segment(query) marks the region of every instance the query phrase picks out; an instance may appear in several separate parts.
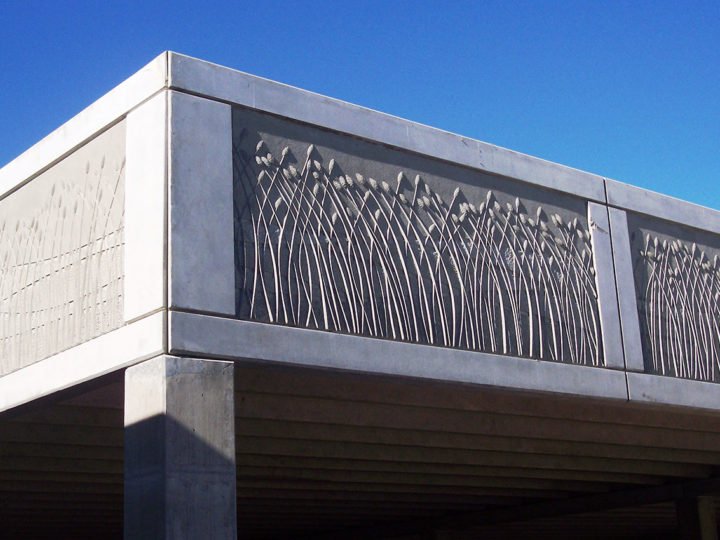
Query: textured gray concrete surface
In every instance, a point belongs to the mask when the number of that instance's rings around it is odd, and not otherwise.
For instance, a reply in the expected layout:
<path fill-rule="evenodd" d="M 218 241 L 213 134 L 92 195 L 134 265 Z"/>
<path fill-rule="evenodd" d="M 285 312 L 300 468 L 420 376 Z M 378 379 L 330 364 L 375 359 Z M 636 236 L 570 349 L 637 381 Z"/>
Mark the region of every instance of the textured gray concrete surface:
<path fill-rule="evenodd" d="M 0 412 L 17 407 L 117 371 L 162 353 L 166 350 L 165 343 L 165 314 L 160 311 L 126 325 L 18 370 L 0 377 Z"/>
<path fill-rule="evenodd" d="M 187 539 L 202 538 L 233 539 L 237 536 L 235 478 L 234 395 L 233 362 L 159 356 L 127 369 L 125 376 L 125 443 L 124 447 L 125 483 L 125 539 Z"/>
<path fill-rule="evenodd" d="M 680 224 L 720 234 L 720 211 L 654 192 L 635 186 L 609 179 L 605 179 L 605 183 L 607 195 L 607 203 L 613 206 Z"/>
<path fill-rule="evenodd" d="M 595 275 L 595 281 L 597 286 L 602 338 L 604 355 L 604 365 L 611 368 L 624 369 L 625 363 L 620 322 L 613 255 L 609 215 L 607 207 L 593 202 L 588 202 L 588 215 Z"/>

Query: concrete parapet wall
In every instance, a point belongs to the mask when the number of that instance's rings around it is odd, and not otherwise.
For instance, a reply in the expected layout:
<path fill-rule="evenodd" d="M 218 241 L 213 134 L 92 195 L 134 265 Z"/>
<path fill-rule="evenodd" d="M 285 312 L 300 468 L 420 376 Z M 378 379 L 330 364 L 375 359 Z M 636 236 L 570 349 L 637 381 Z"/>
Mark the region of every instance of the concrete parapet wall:
<path fill-rule="evenodd" d="M 720 254 L 720 213 L 594 175 L 172 53 L 165 53 L 106 97 L 0 171 L 0 224 L 0 256 L 7 258 L 0 283 L 0 376 L 99 335 L 159 314 L 163 333 L 142 353 L 187 352 L 202 356 L 198 347 L 173 349 L 166 336 L 166 320 L 178 313 L 352 335 L 359 339 L 403 341 L 409 347 L 440 346 L 472 363 L 474 357 L 523 370 L 537 361 L 576 365 L 585 386 L 595 373 L 611 370 L 612 391 L 604 397 L 659 400 L 657 375 L 708 381 L 720 381 L 720 284 L 715 254 Z M 84 266 L 72 280 L 64 276 L 66 253 L 76 253 Z M 619 391 L 626 370 L 653 392 Z M 243 350 L 233 352 L 209 343 L 207 354 L 243 358 Z M 281 361 L 276 349 L 263 356 L 261 344 L 253 344 L 253 358 Z M 188 343 L 175 326 L 169 333 L 172 343 Z M 71 318 L 55 306 L 74 306 Z M 233 332 L 242 326 L 214 324 Z M 568 385 L 550 384 L 559 393 Z M 286 339 L 307 334 L 281 333 Z"/>

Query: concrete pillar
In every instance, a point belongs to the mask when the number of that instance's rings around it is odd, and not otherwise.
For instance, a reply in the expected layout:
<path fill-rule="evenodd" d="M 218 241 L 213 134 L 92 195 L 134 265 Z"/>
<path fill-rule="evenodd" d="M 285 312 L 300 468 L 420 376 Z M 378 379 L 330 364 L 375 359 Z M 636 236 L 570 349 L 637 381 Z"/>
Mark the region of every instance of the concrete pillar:
<path fill-rule="evenodd" d="M 718 540 L 717 527 L 713 497 L 708 496 L 684 498 L 676 501 L 676 506 L 678 525 L 678 538 L 681 540 Z"/>
<path fill-rule="evenodd" d="M 127 369 L 125 377 L 125 457 L 124 538 L 129 539 L 235 539 L 237 535 L 236 514 L 236 488 L 234 425 L 233 362 L 160 356 Z"/>

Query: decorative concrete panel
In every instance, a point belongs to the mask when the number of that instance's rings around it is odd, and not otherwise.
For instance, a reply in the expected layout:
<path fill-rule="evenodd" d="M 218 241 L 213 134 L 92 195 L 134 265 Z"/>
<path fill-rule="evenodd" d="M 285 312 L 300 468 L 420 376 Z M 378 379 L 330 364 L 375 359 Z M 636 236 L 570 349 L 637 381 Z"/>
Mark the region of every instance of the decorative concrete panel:
<path fill-rule="evenodd" d="M 245 319 L 382 338 L 589 365 L 603 365 L 603 357 L 595 273 L 585 200 L 250 110 L 233 108 L 233 130 L 237 316 Z"/>
<path fill-rule="evenodd" d="M 118 327 L 123 323 L 122 294 L 125 125 L 121 122 L 88 143 L 16 191 L 0 201 L 0 375 L 6 374 Z"/>
<path fill-rule="evenodd" d="M 648 372 L 707 381 L 720 381 L 720 243 L 720 237 L 707 232 L 629 213 L 628 219 L 645 368 Z"/>

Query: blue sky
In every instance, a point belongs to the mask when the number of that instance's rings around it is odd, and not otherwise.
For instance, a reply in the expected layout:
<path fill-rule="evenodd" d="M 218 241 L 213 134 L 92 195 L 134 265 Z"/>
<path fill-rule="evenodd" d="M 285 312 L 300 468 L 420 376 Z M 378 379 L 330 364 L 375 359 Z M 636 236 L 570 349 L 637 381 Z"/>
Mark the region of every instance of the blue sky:
<path fill-rule="evenodd" d="M 720 209 L 720 2 L 583 2 L 429 2 L 114 2 L 0 1 L 0 165 L 6 163 L 168 48 L 173 50 L 540 157 Z"/>

